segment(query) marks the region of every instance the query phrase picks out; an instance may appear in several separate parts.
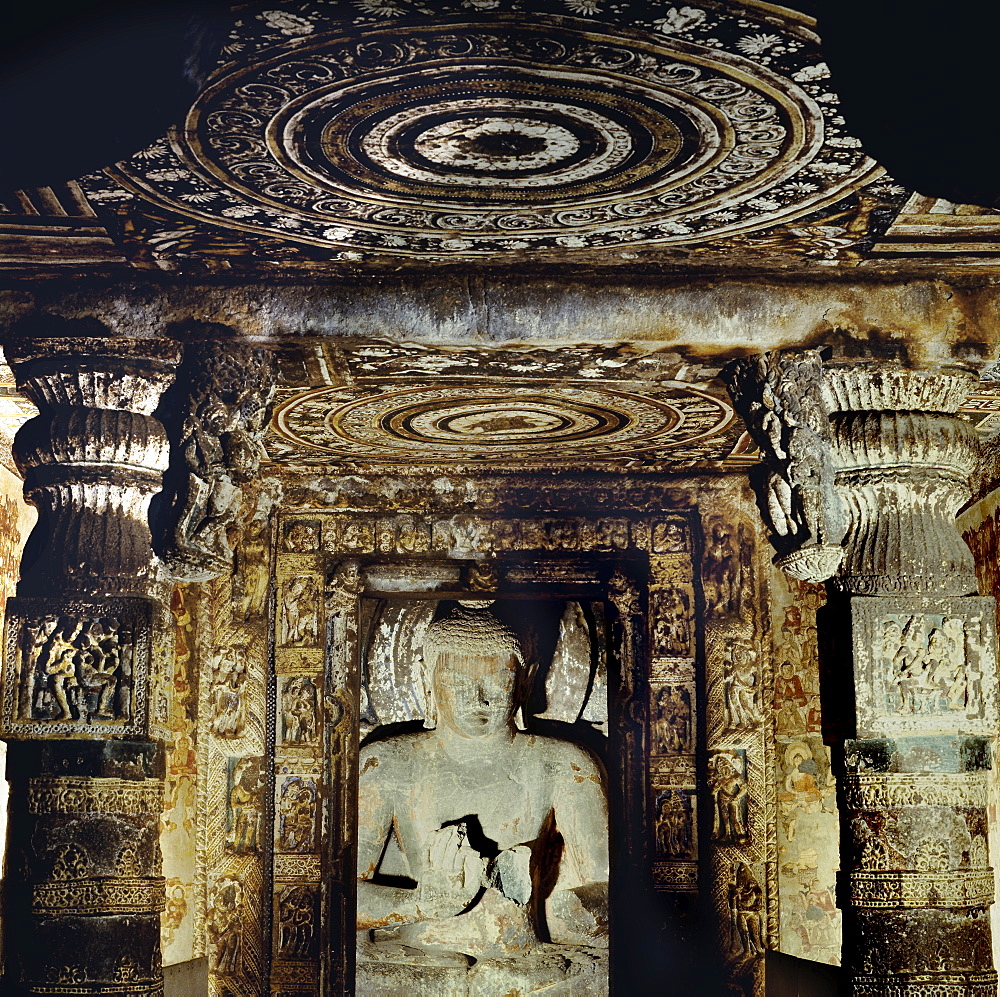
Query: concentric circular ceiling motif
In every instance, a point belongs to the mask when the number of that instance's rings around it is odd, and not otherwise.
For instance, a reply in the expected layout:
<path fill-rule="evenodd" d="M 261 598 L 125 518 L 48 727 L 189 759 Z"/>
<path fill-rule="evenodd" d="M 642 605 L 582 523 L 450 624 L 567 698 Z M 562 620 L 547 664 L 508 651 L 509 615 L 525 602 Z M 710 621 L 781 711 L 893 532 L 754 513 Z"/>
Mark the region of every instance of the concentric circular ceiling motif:
<path fill-rule="evenodd" d="M 191 218 L 346 252 L 475 257 L 531 250 L 620 248 L 624 244 L 691 244 L 783 223 L 834 202 L 871 179 L 877 168 L 844 133 L 808 20 L 776 7 L 732 2 L 676 7 L 648 3 L 526 0 L 452 0 L 427 7 L 410 0 L 355 3 L 309 3 L 243 16 L 229 44 L 233 60 L 219 69 L 169 146 L 161 143 L 110 173 L 121 185 Z"/>
<path fill-rule="evenodd" d="M 652 452 L 663 453 L 689 445 L 725 430 L 734 417 L 728 404 L 688 384 L 666 389 L 660 398 L 590 387 L 541 387 L 537 385 L 466 385 L 423 387 L 344 400 L 340 388 L 319 388 L 294 397 L 280 406 L 273 420 L 275 432 L 292 443 L 329 456 L 379 462 L 427 463 L 476 461 L 557 464 L 578 459 L 620 459 Z"/>

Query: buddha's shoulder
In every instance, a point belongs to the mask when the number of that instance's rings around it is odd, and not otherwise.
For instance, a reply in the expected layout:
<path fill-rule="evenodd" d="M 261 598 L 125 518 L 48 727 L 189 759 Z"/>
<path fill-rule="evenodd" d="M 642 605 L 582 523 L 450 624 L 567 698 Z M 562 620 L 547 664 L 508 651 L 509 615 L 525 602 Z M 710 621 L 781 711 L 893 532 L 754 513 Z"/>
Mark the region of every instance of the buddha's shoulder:
<path fill-rule="evenodd" d="M 361 748 L 359 759 L 363 775 L 366 764 L 369 769 L 376 765 L 407 763 L 413 758 L 415 753 L 421 750 L 433 735 L 433 731 L 428 730 L 402 734 L 369 743 Z"/>
<path fill-rule="evenodd" d="M 536 759 L 543 761 L 547 768 L 567 769 L 587 774 L 598 771 L 598 764 L 592 754 L 585 748 L 569 741 L 554 737 L 531 734 L 519 734 L 518 738 L 525 738 L 524 745 Z"/>

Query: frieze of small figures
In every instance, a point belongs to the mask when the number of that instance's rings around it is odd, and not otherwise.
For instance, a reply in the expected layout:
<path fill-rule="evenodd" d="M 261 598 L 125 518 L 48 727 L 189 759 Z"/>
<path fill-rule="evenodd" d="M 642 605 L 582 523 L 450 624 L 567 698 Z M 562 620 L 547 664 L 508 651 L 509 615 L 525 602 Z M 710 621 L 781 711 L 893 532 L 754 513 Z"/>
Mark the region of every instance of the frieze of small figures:
<path fill-rule="evenodd" d="M 991 598 L 962 597 L 943 599 L 855 599 L 852 604 L 855 673 L 857 688 L 858 733 L 862 736 L 878 736 L 930 728 L 986 734 L 996 726 L 996 632 L 994 603 Z"/>
<path fill-rule="evenodd" d="M 992 869 L 980 870 L 951 870 L 944 872 L 919 872 L 897 871 L 873 872 L 852 872 L 849 878 L 851 901 L 855 906 L 870 908 L 977 908 L 990 906 L 994 901 L 994 883 Z"/>
<path fill-rule="evenodd" d="M 120 914 L 162 912 L 166 907 L 165 880 L 161 877 L 100 877 L 60 882 L 34 884 L 32 891 L 32 909 L 35 913 L 56 916 L 68 914 Z"/>
<path fill-rule="evenodd" d="M 315 983 L 318 975 L 318 960 L 306 960 L 292 961 L 277 957 L 272 965 L 271 980 L 282 986 Z M 316 993 L 314 989 L 308 993 Z"/>
<path fill-rule="evenodd" d="M 120 814 L 132 816 L 144 816 L 160 813 L 163 807 L 164 783 L 156 779 L 129 780 L 109 778 L 73 777 L 46 777 L 29 779 L 28 807 L 29 813 L 70 815 L 85 814 Z"/>
<path fill-rule="evenodd" d="M 8 601 L 2 731 L 5 736 L 32 738 L 59 737 L 144 737 L 147 720 L 147 691 L 151 649 L 152 603 L 142 598 L 123 598 L 88 602 L 35 599 L 13 599 Z"/>
<path fill-rule="evenodd" d="M 867 772 L 856 773 L 848 772 L 842 776 L 843 793 L 845 806 L 854 811 L 883 810 L 898 807 L 917 806 L 984 807 L 987 801 L 988 781 L 986 772 L 979 771 L 967 773 L 953 773 L 939 772 L 927 774 Z"/>
<path fill-rule="evenodd" d="M 679 786 L 692 789 L 696 784 L 697 778 L 697 768 L 696 757 L 693 753 L 681 755 L 651 755 L 649 759 L 649 770 L 650 778 L 655 789 L 662 786 Z"/>
<path fill-rule="evenodd" d="M 290 675 L 306 673 L 318 673 L 322 671 L 323 665 L 324 652 L 322 648 L 280 648 L 275 648 L 275 670 L 278 675 Z"/>
<path fill-rule="evenodd" d="M 500 479 L 451 477 L 445 472 L 424 478 L 352 475 L 335 478 L 307 473 L 285 477 L 285 508 L 306 510 L 314 515 L 321 509 L 338 508 L 350 513 L 374 512 L 387 507 L 419 513 L 442 514 L 479 510 L 516 513 L 529 508 L 539 514 L 576 511 L 600 515 L 602 510 L 627 511 L 646 515 L 650 509 L 686 509 L 696 504 L 705 491 L 704 486 L 696 488 L 682 481 L 675 484 L 659 484 L 615 476 L 612 483 L 606 477 L 583 475 L 560 478 L 560 485 L 540 485 L 537 479 L 512 475 Z"/>
<path fill-rule="evenodd" d="M 997 973 L 978 973 L 957 973 L 909 974 L 905 977 L 888 975 L 852 974 L 852 992 L 855 997 L 994 997 L 997 990 Z"/>

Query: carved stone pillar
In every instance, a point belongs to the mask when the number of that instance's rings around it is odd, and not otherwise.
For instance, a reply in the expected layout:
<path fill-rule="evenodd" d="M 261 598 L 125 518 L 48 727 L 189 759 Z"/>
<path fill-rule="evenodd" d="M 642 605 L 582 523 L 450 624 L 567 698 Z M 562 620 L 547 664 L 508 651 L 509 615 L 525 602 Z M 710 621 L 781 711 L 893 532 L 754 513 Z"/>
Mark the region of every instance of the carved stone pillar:
<path fill-rule="evenodd" d="M 163 750 L 149 735 L 148 680 L 157 565 L 151 546 L 148 509 L 168 462 L 167 437 L 154 412 L 179 360 L 179 346 L 161 341 L 38 338 L 7 340 L 4 348 L 20 387 L 40 409 L 15 439 L 15 458 L 25 478 L 25 497 L 39 508 L 39 520 L 25 551 L 17 598 L 8 602 L 0 735 L 9 740 L 10 840 L 5 887 L 6 982 L 12 994 L 162 994 L 158 918 L 164 904 L 158 825 L 163 795 Z"/>
<path fill-rule="evenodd" d="M 818 401 L 829 422 L 817 436 L 822 445 L 818 463 L 836 469 L 829 500 L 848 512 L 842 557 L 831 584 L 844 596 L 830 605 L 830 637 L 850 633 L 836 660 L 851 657 L 854 682 L 853 736 L 844 742 L 841 794 L 842 891 L 845 931 L 843 954 L 855 997 L 924 997 L 996 995 L 989 912 L 995 894 L 987 844 L 987 772 L 991 764 L 988 738 L 996 729 L 996 641 L 993 599 L 979 597 L 972 558 L 955 525 L 955 514 L 969 495 L 968 476 L 974 465 L 976 435 L 955 413 L 973 378 L 957 371 L 910 371 L 888 363 L 829 364 L 820 369 Z M 792 495 L 797 483 L 786 476 L 785 487 L 770 494 Z M 753 418 L 745 397 L 733 391 L 741 410 Z"/>

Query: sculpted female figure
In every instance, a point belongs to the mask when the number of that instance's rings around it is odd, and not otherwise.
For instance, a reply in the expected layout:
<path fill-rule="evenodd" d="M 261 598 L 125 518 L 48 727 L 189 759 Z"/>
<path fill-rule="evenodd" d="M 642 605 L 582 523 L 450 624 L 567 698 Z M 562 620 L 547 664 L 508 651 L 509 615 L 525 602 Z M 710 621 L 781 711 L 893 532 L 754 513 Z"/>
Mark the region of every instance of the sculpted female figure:
<path fill-rule="evenodd" d="M 568 742 L 518 731 L 514 721 L 521 681 L 522 654 L 516 635 L 485 608 L 460 605 L 452 614 L 430 626 L 424 655 L 432 672 L 438 719 L 437 729 L 382 740 L 363 748 L 360 759 L 357 928 L 380 929 L 375 935 L 403 944 L 412 953 L 462 953 L 477 958 L 506 959 L 542 943 L 596 947 L 607 945 L 608 828 L 606 799 L 599 768 L 586 751 Z M 414 886 L 407 889 L 379 882 L 378 867 L 391 833 L 405 857 Z"/>

